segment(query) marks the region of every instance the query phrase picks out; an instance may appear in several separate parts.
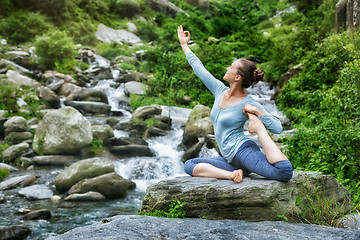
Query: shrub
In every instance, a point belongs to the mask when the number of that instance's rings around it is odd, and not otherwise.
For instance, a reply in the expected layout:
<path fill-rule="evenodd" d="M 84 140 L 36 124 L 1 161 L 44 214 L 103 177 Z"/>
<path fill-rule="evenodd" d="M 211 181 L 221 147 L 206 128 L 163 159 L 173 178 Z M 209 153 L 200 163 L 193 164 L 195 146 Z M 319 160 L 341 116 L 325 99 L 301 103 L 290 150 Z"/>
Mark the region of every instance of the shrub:
<path fill-rule="evenodd" d="M 129 17 L 127 18 L 129 18 L 134 16 L 139 13 L 140 13 L 141 10 L 140 5 L 137 1 L 131 0 L 112 0 L 110 4 L 110 10 L 118 15 L 123 18 Z"/>
<path fill-rule="evenodd" d="M 172 200 L 172 202 L 170 203 L 168 211 L 162 210 L 155 210 L 154 212 L 144 213 L 139 212 L 141 213 L 139 214 L 150 216 L 162 217 L 171 218 L 185 218 L 186 214 L 184 207 L 187 203 L 186 202 L 182 202 L 178 200 Z"/>
<path fill-rule="evenodd" d="M 0 169 L 0 181 L 1 181 L 6 177 L 8 176 L 10 172 L 9 171 L 8 169 L 4 168 L 2 169 Z"/>
<path fill-rule="evenodd" d="M 65 32 L 58 30 L 51 30 L 41 36 L 37 37 L 34 43 L 36 55 L 39 57 L 39 62 L 44 65 L 48 68 L 54 68 L 59 71 L 68 73 L 71 69 L 76 63 L 75 57 L 75 47 L 72 38 L 68 36 Z"/>
<path fill-rule="evenodd" d="M 94 136 L 90 149 L 90 153 L 94 156 L 98 156 L 102 154 L 103 150 L 103 140 L 99 139 L 95 137 Z"/>
<path fill-rule="evenodd" d="M 5 36 L 10 43 L 20 43 L 30 41 L 37 35 L 45 32 L 49 29 L 53 28 L 53 24 L 49 23 L 49 19 L 45 16 L 39 13 L 30 12 L 25 10 L 20 10 L 10 14 L 8 17 L 0 19 L 0 35 Z"/>
<path fill-rule="evenodd" d="M 20 89 L 18 86 L 14 85 L 8 85 L 10 84 L 6 85 L 0 85 L 0 98 L 1 100 L 0 105 L 0 109 L 9 111 L 10 113 L 14 113 L 18 112 L 19 108 L 18 103 L 17 105 L 17 100 L 21 95 Z"/>

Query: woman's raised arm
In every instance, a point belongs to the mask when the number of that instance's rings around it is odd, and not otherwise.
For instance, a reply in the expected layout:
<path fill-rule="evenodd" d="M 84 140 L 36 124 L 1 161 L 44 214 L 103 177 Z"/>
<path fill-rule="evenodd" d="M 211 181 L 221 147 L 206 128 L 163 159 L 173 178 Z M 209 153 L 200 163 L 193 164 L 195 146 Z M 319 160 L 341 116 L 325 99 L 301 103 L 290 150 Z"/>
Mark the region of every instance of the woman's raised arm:
<path fill-rule="evenodd" d="M 189 52 L 191 52 L 190 48 L 188 47 L 188 43 L 190 39 L 190 32 L 188 31 L 184 31 L 182 25 L 180 25 L 177 30 L 178 34 L 178 39 L 179 37 L 180 44 L 185 55 Z"/>

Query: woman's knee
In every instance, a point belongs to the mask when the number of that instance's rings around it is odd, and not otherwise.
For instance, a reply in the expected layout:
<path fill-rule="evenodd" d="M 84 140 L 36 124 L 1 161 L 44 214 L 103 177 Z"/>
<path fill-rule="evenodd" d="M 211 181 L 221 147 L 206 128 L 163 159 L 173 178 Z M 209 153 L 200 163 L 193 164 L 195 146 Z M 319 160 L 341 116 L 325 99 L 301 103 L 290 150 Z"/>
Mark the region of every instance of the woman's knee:
<path fill-rule="evenodd" d="M 284 160 L 275 163 L 274 166 L 280 170 L 279 179 L 279 181 L 286 182 L 287 182 L 292 178 L 293 174 L 293 168 L 289 160 Z"/>
<path fill-rule="evenodd" d="M 187 160 L 184 164 L 184 171 L 191 176 L 193 176 L 193 170 L 196 165 L 197 164 L 192 161 L 194 159 L 191 159 Z"/>

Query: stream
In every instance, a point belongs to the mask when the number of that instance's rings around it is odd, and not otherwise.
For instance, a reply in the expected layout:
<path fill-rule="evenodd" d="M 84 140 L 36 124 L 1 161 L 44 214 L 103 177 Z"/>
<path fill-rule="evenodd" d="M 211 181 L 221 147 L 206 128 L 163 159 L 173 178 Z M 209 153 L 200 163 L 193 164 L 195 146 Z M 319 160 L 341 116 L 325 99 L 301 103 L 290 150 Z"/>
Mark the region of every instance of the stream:
<path fill-rule="evenodd" d="M 147 139 L 150 149 L 155 153 L 155 157 L 134 157 L 114 160 L 115 170 L 119 175 L 136 183 L 136 189 L 127 192 L 126 198 L 95 202 L 78 202 L 42 200 L 30 201 L 18 195 L 19 188 L 3 191 L 5 198 L 5 202 L 1 204 L 0 213 L 0 227 L 14 225 L 22 223 L 28 226 L 33 232 L 27 239 L 45 239 L 50 236 L 61 234 L 77 227 L 93 224 L 112 216 L 124 214 L 137 214 L 148 186 L 164 179 L 185 175 L 181 158 L 184 152 L 177 147 L 182 142 L 183 128 L 192 109 L 163 106 L 162 115 L 172 117 L 172 127 L 167 136 L 155 137 Z M 124 84 L 120 84 L 117 88 L 113 88 L 115 82 L 111 79 L 105 79 L 89 85 L 106 93 L 112 110 L 123 112 L 123 116 L 119 117 L 122 122 L 130 121 L 131 113 L 119 103 L 119 99 L 124 97 Z M 249 94 L 257 100 L 272 114 L 284 121 L 284 117 L 270 98 L 274 94 L 268 83 L 260 82 L 248 90 Z M 32 170 L 21 170 L 11 173 L 8 178 L 33 173 L 40 177 L 36 180 L 36 184 L 46 184 L 58 196 L 54 183 L 55 177 L 64 169 L 60 167 L 36 167 Z M 21 208 L 36 209 L 49 209 L 53 216 L 48 220 L 32 220 L 20 221 L 21 214 L 16 214 Z M 214 156 L 218 153 L 213 149 L 208 149 L 204 146 L 200 154 L 202 156 Z M 108 60 L 97 57 L 96 64 L 106 68 L 109 64 Z M 86 116 L 91 121 L 105 122 L 106 117 L 92 116 Z M 127 137 L 127 132 L 114 130 L 115 137 Z M 113 71 L 114 79 L 119 72 Z"/>

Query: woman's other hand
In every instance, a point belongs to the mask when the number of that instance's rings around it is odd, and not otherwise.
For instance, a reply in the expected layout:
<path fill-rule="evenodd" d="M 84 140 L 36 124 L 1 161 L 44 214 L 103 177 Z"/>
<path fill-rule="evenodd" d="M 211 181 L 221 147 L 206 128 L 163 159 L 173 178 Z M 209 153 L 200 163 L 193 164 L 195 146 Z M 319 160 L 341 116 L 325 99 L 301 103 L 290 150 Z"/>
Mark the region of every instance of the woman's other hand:
<path fill-rule="evenodd" d="M 184 31 L 182 25 L 180 25 L 177 30 L 178 34 L 178 37 L 181 45 L 184 46 L 182 45 L 187 45 L 190 39 L 190 32 L 188 31 Z"/>
<path fill-rule="evenodd" d="M 243 108 L 244 109 L 242 109 L 245 115 L 248 115 L 246 114 L 251 113 L 257 116 L 258 117 L 266 114 L 258 108 L 250 104 L 246 104 Z"/>

